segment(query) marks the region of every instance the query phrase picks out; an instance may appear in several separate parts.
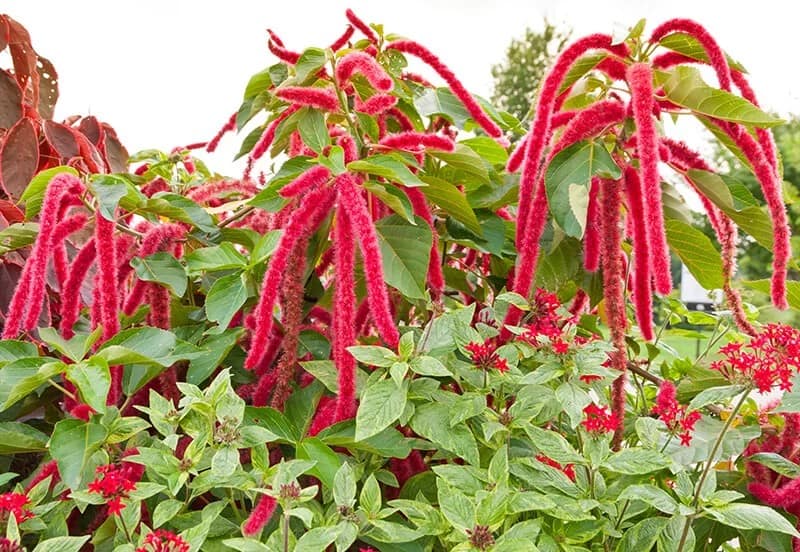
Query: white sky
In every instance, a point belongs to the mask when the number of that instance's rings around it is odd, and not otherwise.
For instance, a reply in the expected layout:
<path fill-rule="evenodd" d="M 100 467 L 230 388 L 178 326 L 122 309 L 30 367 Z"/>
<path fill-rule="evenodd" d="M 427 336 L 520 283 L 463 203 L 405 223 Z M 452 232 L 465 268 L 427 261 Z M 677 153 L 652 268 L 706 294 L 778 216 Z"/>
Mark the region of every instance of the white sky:
<path fill-rule="evenodd" d="M 640 17 L 648 18 L 648 30 L 669 17 L 690 17 L 706 25 L 727 52 L 746 66 L 764 107 L 784 115 L 800 111 L 800 75 L 795 66 L 797 19 L 791 2 L 672 0 L 477 1 L 406 0 L 392 2 L 320 0 L 290 1 L 131 0 L 5 0 L 0 8 L 29 28 L 37 51 L 52 61 L 59 73 L 61 97 L 56 110 L 57 120 L 72 114 L 91 114 L 113 125 L 130 152 L 152 147 L 163 149 L 211 138 L 239 104 L 248 76 L 277 61 L 267 50 L 265 28 L 273 28 L 291 49 L 300 50 L 310 45 L 325 46 L 341 33 L 345 25 L 344 10 L 349 6 L 367 22 L 383 22 L 388 30 L 420 41 L 441 57 L 474 93 L 489 96 L 491 89 L 490 66 L 502 60 L 510 39 L 521 35 L 525 27 L 541 28 L 545 17 L 556 26 L 573 29 L 573 38 L 593 32 L 610 32 L 633 25 Z M 204 157 L 214 170 L 233 173 L 230 161 L 242 138 L 228 136 L 217 155 Z"/>

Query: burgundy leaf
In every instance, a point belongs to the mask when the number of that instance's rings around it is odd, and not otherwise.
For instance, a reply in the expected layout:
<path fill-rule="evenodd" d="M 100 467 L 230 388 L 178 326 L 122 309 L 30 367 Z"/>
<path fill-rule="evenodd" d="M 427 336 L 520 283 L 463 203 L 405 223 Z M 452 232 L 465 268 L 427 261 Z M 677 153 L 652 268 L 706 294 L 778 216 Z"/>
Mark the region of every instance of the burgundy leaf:
<path fill-rule="evenodd" d="M 32 121 L 26 117 L 16 123 L 5 136 L 0 151 L 0 188 L 8 198 L 14 200 L 18 199 L 36 172 L 39 160 L 39 150 L 37 134 Z"/>

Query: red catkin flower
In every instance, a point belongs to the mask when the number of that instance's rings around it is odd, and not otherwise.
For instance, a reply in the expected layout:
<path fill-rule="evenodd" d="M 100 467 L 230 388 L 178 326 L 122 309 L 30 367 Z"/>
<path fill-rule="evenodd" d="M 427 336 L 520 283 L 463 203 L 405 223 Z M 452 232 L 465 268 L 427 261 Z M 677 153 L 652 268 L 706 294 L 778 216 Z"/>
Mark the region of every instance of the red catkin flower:
<path fill-rule="evenodd" d="M 277 299 L 282 278 L 287 269 L 289 257 L 298 240 L 315 229 L 311 225 L 320 213 L 327 214 L 334 199 L 329 188 L 321 188 L 312 191 L 303 197 L 298 207 L 292 214 L 284 228 L 284 232 L 278 245 L 271 259 L 263 280 L 260 300 L 254 311 L 255 325 L 245 366 L 249 370 L 255 369 L 264 357 L 272 326 L 272 310 Z"/>
<path fill-rule="evenodd" d="M 288 50 L 284 45 L 283 41 L 271 30 L 267 28 L 267 33 L 269 34 L 268 47 L 271 52 L 282 61 L 291 65 L 295 65 L 300 57 L 299 53 Z"/>
<path fill-rule="evenodd" d="M 358 191 L 356 178 L 347 172 L 337 176 L 336 183 L 339 205 L 346 210 L 358 239 L 360 248 L 364 261 L 364 270 L 366 279 L 368 300 L 373 320 L 383 340 L 392 347 L 396 346 L 399 340 L 399 334 L 391 313 L 384 275 L 380 250 L 377 235 L 363 195 Z"/>
<path fill-rule="evenodd" d="M 304 194 L 309 191 L 320 186 L 326 182 L 331 176 L 330 170 L 326 167 L 322 165 L 316 165 L 303 173 L 291 182 L 284 186 L 279 192 L 282 197 L 289 198 Z"/>
<path fill-rule="evenodd" d="M 71 338 L 74 334 L 73 327 L 78 318 L 80 303 L 80 290 L 85 278 L 95 259 L 96 254 L 94 237 L 81 248 L 69 267 L 68 274 L 61 293 L 62 299 L 60 329 L 62 336 L 67 339 Z"/>
<path fill-rule="evenodd" d="M 244 180 L 246 181 L 250 179 L 253 166 L 256 160 L 262 157 L 272 144 L 276 133 L 277 127 L 288 117 L 300 109 L 301 105 L 292 105 L 282 112 L 276 119 L 269 123 L 264 132 L 248 155 L 247 166 L 244 173 Z"/>
<path fill-rule="evenodd" d="M 173 533 L 163 529 L 159 529 L 148 534 L 145 538 L 140 547 L 136 548 L 135 552 L 189 552 L 190 546 L 183 538 Z"/>
<path fill-rule="evenodd" d="M 260 533 L 264 526 L 268 523 L 278 505 L 276 499 L 267 494 L 261 496 L 256 506 L 247 519 L 242 527 L 242 533 L 246 536 L 254 536 Z"/>
<path fill-rule="evenodd" d="M 186 228 L 178 224 L 171 223 L 153 226 L 145 232 L 137 257 L 143 258 L 165 249 L 171 245 L 176 241 L 184 238 L 186 233 Z M 148 289 L 148 283 L 138 279 L 135 285 L 128 295 L 123 306 L 123 312 L 128 316 L 132 315 L 141 303 L 144 296 Z"/>
<path fill-rule="evenodd" d="M 66 248 L 64 243 L 68 236 L 82 229 L 88 220 L 86 213 L 78 213 L 59 222 L 54 231 L 52 243 L 53 262 L 57 280 L 59 284 L 59 289 L 63 291 L 63 287 L 66 280 L 68 260 L 67 255 Z"/>
<path fill-rule="evenodd" d="M 363 101 L 357 97 L 354 104 L 354 110 L 358 112 L 373 116 L 381 114 L 391 109 L 397 104 L 398 98 L 389 94 L 376 94 L 364 101 Z"/>
<path fill-rule="evenodd" d="M 434 224 L 434 219 L 424 194 L 417 188 L 405 188 L 405 191 L 411 203 L 415 214 L 425 220 L 431 230 L 432 238 L 428 269 L 428 283 L 432 291 L 435 298 L 440 297 L 445 288 L 445 279 L 442 270 L 442 262 L 441 255 L 439 251 L 439 237 L 438 232 Z"/>
<path fill-rule="evenodd" d="M 756 127 L 755 132 L 764 154 L 774 169 L 777 169 L 777 151 L 773 135 L 768 129 Z M 760 106 L 757 98 L 747 79 L 743 73 L 734 70 L 732 73 L 732 80 L 744 98 L 756 106 Z"/>
<path fill-rule="evenodd" d="M 50 482 L 50 489 L 61 479 L 56 460 L 51 460 L 42 466 L 38 473 L 29 481 L 25 488 L 26 493 L 30 492 L 34 487 L 49 477 L 52 478 Z"/>
<path fill-rule="evenodd" d="M 696 410 L 688 411 L 686 407 L 678 403 L 676 396 L 676 388 L 672 382 L 665 380 L 660 386 L 656 398 L 656 402 L 651 411 L 657 415 L 666 425 L 670 432 L 678 435 L 683 446 L 690 446 L 692 436 L 691 433 L 694 429 L 695 424 L 700 420 L 701 416 L 700 412 Z"/>
<path fill-rule="evenodd" d="M 393 87 L 393 81 L 383 68 L 372 56 L 360 51 L 354 51 L 341 58 L 336 67 L 336 78 L 342 86 L 356 73 L 362 74 L 374 89 L 383 92 L 389 92 Z"/>
<path fill-rule="evenodd" d="M 650 250 L 649 230 L 646 219 L 642 185 L 637 172 L 634 168 L 629 166 L 625 171 L 625 186 L 628 203 L 628 217 L 632 221 L 633 231 L 633 253 L 634 257 L 633 280 L 633 290 L 635 312 L 640 331 L 646 340 L 654 339 L 652 312 L 652 300 Z"/>
<path fill-rule="evenodd" d="M 334 112 L 339 111 L 339 100 L 334 90 L 330 88 L 291 86 L 285 86 L 275 90 L 274 95 L 281 99 L 298 105 L 313 107 L 327 111 Z"/>
<path fill-rule="evenodd" d="M 610 433 L 616 431 L 620 426 L 620 420 L 615 414 L 610 412 L 606 406 L 600 406 L 594 403 L 591 403 L 583 409 L 584 419 L 581 423 L 587 432 L 594 434 Z"/>
<path fill-rule="evenodd" d="M 599 208 L 598 196 L 600 185 L 599 178 L 593 178 L 590 186 L 587 213 L 587 221 L 589 222 L 586 226 L 584 237 L 584 269 L 590 272 L 596 272 L 599 267 L 600 255 L 600 237 L 598 225 L 590 222 L 596 221 L 599 214 Z"/>
<path fill-rule="evenodd" d="M 0 514 L 0 518 L 10 515 L 14 515 L 16 522 L 21 523 L 26 520 L 31 519 L 34 515 L 27 507 L 30 501 L 27 495 L 15 492 L 0 493 Z"/>
<path fill-rule="evenodd" d="M 350 23 L 364 35 L 370 42 L 374 44 L 378 42 L 377 37 L 372 29 L 350 9 L 347 9 L 345 13 L 346 17 Z"/>
<path fill-rule="evenodd" d="M 354 33 L 354 27 L 351 25 L 347 25 L 346 29 L 341 36 L 334 41 L 329 47 L 332 51 L 336 52 L 346 45 L 351 38 Z"/>
<path fill-rule="evenodd" d="M 214 182 L 210 182 L 190 189 L 186 196 L 196 202 L 203 204 L 208 204 L 215 207 L 221 205 L 227 197 L 234 196 L 248 198 L 257 194 L 259 190 L 253 183 L 245 180 L 227 179 Z"/>
<path fill-rule="evenodd" d="M 407 151 L 414 153 L 421 152 L 426 148 L 441 150 L 451 152 L 455 150 L 455 144 L 451 138 L 434 134 L 430 134 L 412 131 L 406 131 L 400 133 L 388 135 L 381 139 L 379 143 L 384 146 Z"/>
<path fill-rule="evenodd" d="M 336 406 L 336 421 L 352 418 L 356 410 L 356 361 L 346 348 L 355 343 L 356 334 L 355 321 L 355 307 L 356 303 L 354 273 L 355 265 L 355 244 L 352 227 L 346 210 L 340 205 L 337 210 L 336 226 L 334 232 L 335 267 L 333 329 L 333 357 L 338 373 L 338 394 Z"/>
<path fill-rule="evenodd" d="M 429 50 L 417 42 L 409 40 L 398 40 L 387 45 L 386 49 L 394 49 L 404 53 L 413 55 L 432 67 L 447 83 L 455 95 L 459 99 L 475 121 L 487 134 L 504 146 L 509 145 L 500 127 L 489 118 L 485 112 L 448 67 L 436 56 Z"/>
<path fill-rule="evenodd" d="M 470 359 L 477 368 L 486 371 L 490 369 L 495 369 L 500 372 L 506 372 L 509 368 L 506 359 L 500 356 L 496 353 L 497 345 L 491 340 L 487 340 L 482 343 L 474 342 L 469 343 L 464 347 L 470 354 Z"/>
<path fill-rule="evenodd" d="M 5 537 L 0 537 L 0 552 L 25 552 L 25 550 L 20 543 L 11 540 Z"/>
<path fill-rule="evenodd" d="M 227 133 L 235 130 L 236 127 L 237 111 L 230 116 L 228 120 L 211 140 L 206 144 L 206 151 L 210 153 L 216 151 L 217 148 L 221 140 Z"/>
<path fill-rule="evenodd" d="M 337 144 L 344 150 L 344 158 L 345 164 L 352 162 L 358 159 L 358 150 L 355 141 L 351 135 L 347 134 L 344 134 L 337 138 Z"/>
<path fill-rule="evenodd" d="M 399 109 L 395 107 L 389 110 L 387 114 L 395 120 L 403 132 L 404 131 L 413 130 L 414 126 L 412 122 L 408 116 Z"/>
<path fill-rule="evenodd" d="M 115 223 L 107 219 L 98 212 L 95 217 L 95 242 L 97 262 L 97 279 L 100 316 L 99 322 L 103 327 L 103 341 L 110 339 L 119 331 L 119 320 L 117 312 L 118 301 L 117 275 L 116 242 L 114 238 Z"/>
<path fill-rule="evenodd" d="M 653 78 L 650 66 L 643 63 L 636 63 L 629 68 L 627 76 L 631 92 L 631 101 L 636 127 L 636 133 L 641 175 L 640 176 L 645 202 L 645 211 L 649 231 L 651 261 L 655 288 L 658 293 L 669 294 L 672 289 L 669 254 L 664 227 L 660 178 L 658 171 L 658 146 L 659 142 L 655 122 L 652 115 L 653 107 Z"/>

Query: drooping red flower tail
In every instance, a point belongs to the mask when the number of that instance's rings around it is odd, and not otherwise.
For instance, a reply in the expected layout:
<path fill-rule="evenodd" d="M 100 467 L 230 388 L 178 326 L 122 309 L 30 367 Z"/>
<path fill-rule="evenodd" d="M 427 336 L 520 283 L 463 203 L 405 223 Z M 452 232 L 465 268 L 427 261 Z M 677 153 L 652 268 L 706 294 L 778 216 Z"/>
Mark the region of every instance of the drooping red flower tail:
<path fill-rule="evenodd" d="M 646 340 L 654 339 L 652 311 L 652 291 L 650 265 L 649 232 L 646 219 L 642 185 L 637 172 L 633 167 L 627 166 L 625 172 L 625 188 L 628 204 L 628 216 L 632 220 L 633 232 L 633 249 L 634 261 L 632 294 L 634 298 L 635 311 L 638 325 L 643 336 Z"/>
<path fill-rule="evenodd" d="M 603 100 L 593 104 L 571 117 L 565 129 L 548 155 L 548 162 L 560 151 L 575 143 L 598 135 L 606 128 L 620 123 L 624 120 L 626 113 L 625 106 L 617 100 Z"/>
<path fill-rule="evenodd" d="M 569 70 L 578 58 L 589 50 L 600 49 L 608 50 L 621 56 L 627 56 L 627 48 L 623 45 L 612 45 L 614 40 L 608 35 L 595 34 L 584 37 L 573 43 L 560 54 L 552 68 L 543 81 L 536 106 L 536 113 L 530 130 L 526 138 L 525 154 L 521 164 L 523 168 L 520 183 L 517 236 L 516 242 L 519 250 L 522 241 L 521 237 L 528 233 L 529 210 L 536 193 L 537 179 L 539 175 L 541 160 L 545 148 L 551 137 L 551 122 L 560 88 Z"/>
<path fill-rule="evenodd" d="M 354 104 L 354 110 L 358 112 L 373 116 L 381 114 L 393 108 L 398 103 L 398 98 L 389 94 L 376 94 L 364 101 L 357 97 L 356 98 Z"/>
<path fill-rule="evenodd" d="M 455 150 L 455 144 L 452 139 L 441 135 L 424 133 L 412 131 L 406 131 L 401 133 L 391 134 L 386 136 L 380 140 L 380 144 L 387 147 L 408 151 L 415 153 L 423 151 L 428 148 L 451 152 Z"/>
<path fill-rule="evenodd" d="M 606 317 L 615 351 L 611 355 L 611 365 L 622 373 L 614 382 L 612 387 L 611 402 L 612 412 L 619 421 L 619 425 L 615 432 L 611 445 L 615 448 L 619 448 L 622 438 L 626 399 L 625 383 L 626 381 L 627 355 L 625 336 L 627 321 L 625 310 L 624 283 L 625 274 L 622 259 L 622 233 L 620 227 L 620 210 L 622 203 L 623 181 L 603 180 L 601 182 L 601 211 L 600 222 L 602 239 L 601 246 L 604 297 Z"/>
<path fill-rule="evenodd" d="M 346 17 L 350 23 L 364 35 L 368 40 L 374 44 L 377 44 L 378 40 L 373 30 L 350 9 L 347 9 L 345 13 Z"/>
<path fill-rule="evenodd" d="M 758 142 L 746 131 L 737 126 L 720 121 L 715 121 L 716 125 L 728 135 L 745 156 L 761 186 L 772 220 L 774 241 L 773 248 L 773 273 L 771 283 L 771 296 L 773 304 L 780 309 L 788 308 L 786 283 L 788 263 L 791 255 L 790 230 L 786 211 L 782 196 L 782 186 L 777 174 Z"/>
<path fill-rule="evenodd" d="M 264 155 L 271 145 L 275 136 L 277 128 L 286 118 L 300 109 L 302 105 L 292 105 L 283 111 L 276 119 L 269 123 L 264 132 L 248 155 L 247 165 L 244 174 L 244 181 L 250 180 L 254 163 Z"/>
<path fill-rule="evenodd" d="M 283 198 L 289 198 L 304 194 L 310 190 L 318 187 L 325 183 L 331 176 L 330 170 L 326 167 L 322 165 L 316 165 L 306 171 L 282 188 L 279 193 Z"/>
<path fill-rule="evenodd" d="M 651 262 L 655 288 L 657 292 L 666 295 L 672 291 L 669 253 L 664 226 L 660 175 L 658 171 L 659 153 L 659 142 L 655 122 L 652 115 L 654 102 L 653 95 L 653 78 L 651 66 L 643 63 L 636 63 L 629 67 L 627 76 L 631 94 L 631 101 L 636 127 L 637 146 L 640 163 L 640 177 L 644 194 L 647 225 L 649 230 Z"/>
<path fill-rule="evenodd" d="M 63 291 L 63 287 L 66 280 L 68 260 L 66 248 L 64 243 L 70 235 L 82 229 L 88 220 L 88 215 L 85 213 L 78 213 L 65 219 L 58 223 L 54 231 L 52 241 L 53 262 L 60 291 Z"/>
<path fill-rule="evenodd" d="M 756 127 L 755 130 L 758 141 L 767 159 L 777 172 L 777 150 L 772 132 L 764 128 Z M 757 97 L 745 75 L 738 71 L 732 70 L 732 78 L 734 83 L 743 97 L 757 107 L 760 107 Z"/>
<path fill-rule="evenodd" d="M 337 138 L 337 144 L 344 150 L 344 158 L 345 164 L 352 162 L 358 159 L 358 150 L 354 138 L 349 134 L 344 134 Z"/>
<path fill-rule="evenodd" d="M 373 320 L 383 340 L 391 347 L 395 347 L 399 340 L 399 334 L 392 316 L 385 281 L 381 255 L 377 235 L 363 195 L 359 191 L 355 177 L 348 173 L 343 173 L 337 177 L 336 182 L 339 201 L 339 205 L 345 208 L 358 238 L 359 244 L 363 257 L 369 304 Z"/>
<path fill-rule="evenodd" d="M 424 194 L 417 188 L 405 188 L 404 190 L 410 201 L 414 210 L 414 214 L 426 221 L 432 233 L 432 241 L 428 269 L 428 283 L 433 293 L 434 299 L 438 299 L 444 290 L 445 284 L 445 279 L 442 270 L 442 259 L 439 250 L 439 235 L 434 223 L 433 215 Z"/>
<path fill-rule="evenodd" d="M 339 100 L 334 90 L 330 88 L 291 86 L 285 86 L 274 90 L 275 96 L 281 99 L 298 105 L 314 107 L 320 109 L 331 112 L 337 112 L 339 109 Z"/>
<path fill-rule="evenodd" d="M 354 27 L 349 23 L 342 35 L 335 40 L 329 47 L 334 53 L 339 50 L 345 46 L 351 38 L 354 33 Z"/>
<path fill-rule="evenodd" d="M 95 218 L 95 241 L 97 264 L 97 275 L 99 290 L 98 294 L 100 313 L 99 323 L 103 326 L 103 341 L 109 339 L 119 331 L 119 319 L 117 313 L 117 300 L 119 291 L 117 287 L 117 275 L 116 242 L 114 238 L 114 222 L 105 218 L 97 211 Z"/>
<path fill-rule="evenodd" d="M 721 88 L 726 91 L 731 91 L 731 72 L 725 54 L 711 34 L 700 24 L 690 19 L 676 18 L 664 22 L 653 30 L 650 40 L 651 43 L 658 42 L 666 36 L 675 33 L 682 33 L 687 34 L 697 39 L 705 51 L 710 64 L 715 71 Z"/>
<path fill-rule="evenodd" d="M 599 267 L 600 261 L 600 237 L 599 226 L 592 221 L 597 221 L 600 213 L 599 196 L 600 183 L 598 178 L 593 178 L 589 190 L 589 197 L 587 211 L 587 223 L 584 235 L 583 248 L 584 246 L 584 260 L 583 258 L 584 269 L 590 272 L 596 272 Z"/>
<path fill-rule="evenodd" d="M 163 250 L 176 241 L 184 238 L 186 233 L 186 228 L 178 224 L 170 223 L 168 224 L 161 224 L 149 227 L 145 233 L 139 250 L 137 256 L 143 258 Z M 123 305 L 123 312 L 128 316 L 132 315 L 141 303 L 148 288 L 148 283 L 138 279 L 129 293 Z"/>
<path fill-rule="evenodd" d="M 235 112 L 230 116 L 228 120 L 221 128 L 218 132 L 206 145 L 206 151 L 210 153 L 215 152 L 224 135 L 235 130 L 236 126 L 237 113 Z"/>
<path fill-rule="evenodd" d="M 232 196 L 239 198 L 248 198 L 257 194 L 260 190 L 251 182 L 246 180 L 230 179 L 225 179 L 214 182 L 208 182 L 190 189 L 185 196 L 197 203 L 210 205 L 215 207 L 224 203 L 226 199 Z"/>
<path fill-rule="evenodd" d="M 333 334 L 333 357 L 338 373 L 338 393 L 335 420 L 339 421 L 352 418 L 356 411 L 356 362 L 352 355 L 347 351 L 347 347 L 354 345 L 356 337 L 355 318 L 355 308 L 356 302 L 354 277 L 355 263 L 355 243 L 352 227 L 346 209 L 340 204 L 337 208 L 336 225 L 334 232 L 335 272 L 334 289 Z"/>
<path fill-rule="evenodd" d="M 387 111 L 387 115 L 395 120 L 402 131 L 414 130 L 414 125 L 408 116 L 399 109 L 395 107 Z"/>
<path fill-rule="evenodd" d="M 493 121 L 489 117 L 449 68 L 436 56 L 429 50 L 417 42 L 409 40 L 398 40 L 387 45 L 386 49 L 394 49 L 417 57 L 430 66 L 445 80 L 455 95 L 461 102 L 478 125 L 489 135 L 505 147 L 508 143 L 498 125 Z"/>
<path fill-rule="evenodd" d="M 354 51 L 341 58 L 336 67 L 336 78 L 340 85 L 344 85 L 353 75 L 357 73 L 363 75 L 373 88 L 382 92 L 389 92 L 393 87 L 393 83 L 392 79 L 379 63 L 371 56 L 361 51 Z"/>
<path fill-rule="evenodd" d="M 246 536 L 254 536 L 260 533 L 264 526 L 268 523 L 278 505 L 276 499 L 269 495 L 261 495 L 261 496 L 256 506 L 247 519 L 242 527 L 242 533 Z"/>
<path fill-rule="evenodd" d="M 295 65 L 298 61 L 300 57 L 299 53 L 288 50 L 281 39 L 271 30 L 267 29 L 269 35 L 268 48 L 278 59 L 290 65 Z"/>
<path fill-rule="evenodd" d="M 79 251 L 69 267 L 67 278 L 61 292 L 62 299 L 60 329 L 62 335 L 66 340 L 74 336 L 73 327 L 78 318 L 81 300 L 80 291 L 85 278 L 95 259 L 96 254 L 94 238 L 90 238 Z"/>
<path fill-rule="evenodd" d="M 254 310 L 255 328 L 252 334 L 250 348 L 244 364 L 247 369 L 252 370 L 258 366 L 265 353 L 273 322 L 272 310 L 277 299 L 283 276 L 287 269 L 290 255 L 295 245 L 304 235 L 313 231 L 312 225 L 321 213 L 327 214 L 334 200 L 333 194 L 329 188 L 319 188 L 310 192 L 302 198 L 297 208 L 290 217 L 285 227 L 279 243 L 270 261 L 262 283 L 261 296 L 259 302 Z"/>

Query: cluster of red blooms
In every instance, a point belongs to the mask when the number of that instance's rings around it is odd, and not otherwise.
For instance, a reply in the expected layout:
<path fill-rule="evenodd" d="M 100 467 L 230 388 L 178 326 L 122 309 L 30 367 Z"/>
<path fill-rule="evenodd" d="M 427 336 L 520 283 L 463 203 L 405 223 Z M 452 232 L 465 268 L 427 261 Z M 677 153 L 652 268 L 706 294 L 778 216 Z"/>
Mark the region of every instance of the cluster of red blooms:
<path fill-rule="evenodd" d="M 0 537 L 0 552 L 25 552 L 25 548 L 22 547 L 21 544 L 4 537 Z"/>
<path fill-rule="evenodd" d="M 136 489 L 136 482 L 130 478 L 130 471 L 125 467 L 121 467 L 114 464 L 102 465 L 96 469 L 97 478 L 88 484 L 88 492 L 100 494 L 107 501 L 108 515 L 118 515 L 125 507 L 122 501 L 128 498 L 130 493 Z"/>
<path fill-rule="evenodd" d="M 700 412 L 696 410 L 687 412 L 686 406 L 679 404 L 676 397 L 676 389 L 673 383 L 669 381 L 664 381 L 661 385 L 656 397 L 656 402 L 652 409 L 653 413 L 658 415 L 660 419 L 664 422 L 671 433 L 679 434 L 682 446 L 690 446 L 692 436 L 691 433 L 694 429 L 695 424 L 700 420 L 701 416 Z"/>
<path fill-rule="evenodd" d="M 563 338 L 563 327 L 566 321 L 559 313 L 561 303 L 556 295 L 537 287 L 531 309 L 531 320 L 526 326 L 521 338 L 528 343 L 537 348 L 543 345 L 538 336 L 546 337 L 553 351 L 558 354 L 566 354 L 569 350 L 569 342 Z"/>
<path fill-rule="evenodd" d="M 505 372 L 509 369 L 506 359 L 501 357 L 496 352 L 497 346 L 493 339 L 489 339 L 481 343 L 475 342 L 471 342 L 464 347 L 470 354 L 470 359 L 475 366 L 483 370 L 487 371 L 494 368 L 500 372 Z"/>
<path fill-rule="evenodd" d="M 785 324 L 772 323 L 765 326 L 749 339 L 748 343 L 738 342 L 729 343 L 719 349 L 724 358 L 713 362 L 711 366 L 732 382 L 741 383 L 752 383 L 761 392 L 768 392 L 777 385 L 781 390 L 788 391 L 792 388 L 791 378 L 793 371 L 800 371 L 800 331 Z"/>
<path fill-rule="evenodd" d="M 557 469 L 563 472 L 570 480 L 574 481 L 576 476 L 575 475 L 574 464 L 569 464 L 563 465 L 556 461 L 542 454 L 538 454 L 535 458 L 540 462 Z"/>
<path fill-rule="evenodd" d="M 0 519 L 5 518 L 9 515 L 14 515 L 16 522 L 20 523 L 33 517 L 33 513 L 25 507 L 30 503 L 30 499 L 25 494 L 12 492 L 0 494 Z"/>
<path fill-rule="evenodd" d="M 135 552 L 189 552 L 190 546 L 183 538 L 166 530 L 160 529 L 148 534 L 140 547 L 136 548 Z"/>
<path fill-rule="evenodd" d="M 600 406 L 594 403 L 591 403 L 583 409 L 584 419 L 581 423 L 588 432 L 593 434 L 608 433 L 616 431 L 620 425 L 620 419 L 605 406 Z"/>
<path fill-rule="evenodd" d="M 789 513 L 800 518 L 800 478 L 790 479 L 775 472 L 764 465 L 757 462 L 747 462 L 747 471 L 752 480 L 748 485 L 748 491 L 757 499 L 769 506 L 776 508 L 783 508 Z M 785 423 L 783 429 L 780 433 L 768 436 L 759 441 L 755 440 L 750 443 L 742 454 L 746 458 L 757 453 L 772 453 L 777 454 L 794 463 L 798 463 L 800 452 L 800 414 L 796 413 L 784 413 Z M 800 539 L 793 538 L 794 551 L 800 550 Z"/>

